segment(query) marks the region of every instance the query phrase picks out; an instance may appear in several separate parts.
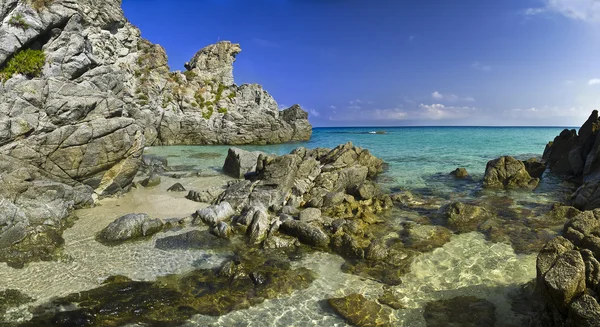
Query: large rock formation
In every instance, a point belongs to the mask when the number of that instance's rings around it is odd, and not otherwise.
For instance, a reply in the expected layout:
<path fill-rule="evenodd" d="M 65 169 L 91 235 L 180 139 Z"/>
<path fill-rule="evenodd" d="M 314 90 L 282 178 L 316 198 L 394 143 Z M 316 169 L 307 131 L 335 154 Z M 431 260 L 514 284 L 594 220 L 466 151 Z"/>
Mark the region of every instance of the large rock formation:
<path fill-rule="evenodd" d="M 5 0 L 0 3 L 0 130 L 0 179 L 4 182 L 0 197 L 0 261 L 4 260 L 6 250 L 16 256 L 15 246 L 46 232 L 48 228 L 55 228 L 58 235 L 70 210 L 92 202 L 92 195 L 104 196 L 128 189 L 139 168 L 144 146 L 156 144 L 266 144 L 308 139 L 312 133 L 305 112 L 297 106 L 279 112 L 277 102 L 259 85 L 234 85 L 232 72 L 235 57 L 241 50 L 238 44 L 223 42 L 204 48 L 191 60 L 185 73 L 170 71 L 164 49 L 141 38 L 139 30 L 128 22 L 122 13 L 120 0 L 95 1 L 87 0 Z"/>
<path fill-rule="evenodd" d="M 600 289 L 600 240 L 600 210 L 591 211 L 585 211 L 567 221 L 564 227 L 563 236 L 558 237 L 547 243 L 538 256 L 537 261 L 537 280 L 538 296 L 541 303 L 539 315 L 535 317 L 532 326 L 597 326 L 600 319 L 600 301 L 598 297 Z"/>
<path fill-rule="evenodd" d="M 524 188 L 533 189 L 539 184 L 539 178 L 532 178 L 529 174 L 523 162 L 509 156 L 504 156 L 488 162 L 483 181 L 483 186 L 486 188 Z"/>
<path fill-rule="evenodd" d="M 597 110 L 594 110 L 588 119 L 582 126 L 579 131 L 566 129 L 562 131 L 560 135 L 547 145 L 544 153 L 544 157 L 550 170 L 554 173 L 572 178 L 574 180 L 582 183 L 581 187 L 577 190 L 573 197 L 573 204 L 578 208 L 587 210 L 600 207 L 600 143 L 599 139 L 600 123 Z"/>

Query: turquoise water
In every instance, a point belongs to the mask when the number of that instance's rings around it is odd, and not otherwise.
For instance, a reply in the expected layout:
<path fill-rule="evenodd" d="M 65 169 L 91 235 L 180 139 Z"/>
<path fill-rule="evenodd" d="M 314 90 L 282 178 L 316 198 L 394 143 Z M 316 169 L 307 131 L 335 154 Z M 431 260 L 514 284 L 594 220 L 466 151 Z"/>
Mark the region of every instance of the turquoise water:
<path fill-rule="evenodd" d="M 349 141 L 358 146 L 366 148 L 389 164 L 389 168 L 380 182 L 391 187 L 414 189 L 436 186 L 439 181 L 440 174 L 446 175 L 457 167 L 465 167 L 475 179 L 480 178 L 483 174 L 488 161 L 503 155 L 510 155 L 522 158 L 541 156 L 547 143 L 564 129 L 560 127 L 425 127 L 353 128 L 315 128 L 311 141 L 278 145 L 256 146 L 239 146 L 248 150 L 258 150 L 279 155 L 288 153 L 297 147 L 302 146 L 309 148 L 324 147 L 330 148 Z M 148 149 L 147 153 L 162 155 L 168 157 L 170 165 L 190 165 L 200 169 L 218 169 L 222 166 L 229 146 L 176 146 L 172 147 L 155 147 Z M 370 134 L 376 131 L 384 131 L 386 134 Z"/>

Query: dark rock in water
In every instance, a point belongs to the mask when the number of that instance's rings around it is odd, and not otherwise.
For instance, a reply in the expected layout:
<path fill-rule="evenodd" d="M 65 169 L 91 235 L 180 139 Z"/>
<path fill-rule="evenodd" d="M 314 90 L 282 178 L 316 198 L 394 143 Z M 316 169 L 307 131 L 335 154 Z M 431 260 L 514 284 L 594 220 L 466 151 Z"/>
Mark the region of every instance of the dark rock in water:
<path fill-rule="evenodd" d="M 232 230 L 231 228 L 227 223 L 223 222 L 219 222 L 217 225 L 212 228 L 211 227 L 210 233 L 220 238 L 227 239 L 231 238 Z"/>
<path fill-rule="evenodd" d="M 157 239 L 155 247 L 162 250 L 192 249 L 206 249 L 223 248 L 229 246 L 230 242 L 225 239 L 216 236 L 207 231 L 199 231 L 195 230 L 189 232 Z"/>
<path fill-rule="evenodd" d="M 492 216 L 485 208 L 458 202 L 454 202 L 446 207 L 444 210 L 444 217 L 446 220 L 448 227 L 460 233 L 465 233 L 477 230 L 479 224 L 480 224 Z"/>
<path fill-rule="evenodd" d="M 11 289 L 7 289 L 5 290 L 0 290 L 0 326 L 5 326 L 1 323 L 3 323 L 2 317 L 6 312 L 9 309 L 17 307 L 34 301 L 34 299 L 24 294 L 17 290 Z"/>
<path fill-rule="evenodd" d="M 236 213 L 228 202 L 221 202 L 220 204 L 214 205 L 201 209 L 196 212 L 195 217 L 194 224 L 199 224 L 200 221 L 210 226 L 214 226 L 218 223 L 226 220 L 232 217 Z"/>
<path fill-rule="evenodd" d="M 405 306 L 401 301 L 392 291 L 388 290 L 387 290 L 378 298 L 378 302 L 384 305 L 386 305 L 393 309 L 397 309 L 396 310 L 400 309 L 405 308 Z"/>
<path fill-rule="evenodd" d="M 186 198 L 193 201 L 197 202 L 208 203 L 213 203 L 225 190 L 220 187 L 215 187 L 204 190 L 198 191 L 190 190 Z"/>
<path fill-rule="evenodd" d="M 532 326 L 598 326 L 600 314 L 600 308 L 598 296 L 600 289 L 600 263 L 597 259 L 600 248 L 600 218 L 600 209 L 592 211 L 585 211 L 568 220 L 564 227 L 563 235 L 548 242 L 540 252 L 537 259 L 537 276 L 536 280 L 537 288 L 541 291 L 536 293 L 538 299 L 542 304 Z"/>
<path fill-rule="evenodd" d="M 140 183 L 143 187 L 147 187 L 147 188 L 156 186 L 160 184 L 161 183 L 161 179 L 159 175 L 153 174 L 152 173 L 149 177 L 140 182 Z"/>
<path fill-rule="evenodd" d="M 402 233 L 405 239 L 407 247 L 420 251 L 429 251 L 442 246 L 450 241 L 452 234 L 452 232 L 446 228 L 441 226 L 437 226 L 414 224 L 407 224 Z"/>
<path fill-rule="evenodd" d="M 450 173 L 450 175 L 460 179 L 469 177 L 469 174 L 465 168 L 457 168 L 457 169 Z"/>
<path fill-rule="evenodd" d="M 237 148 L 230 148 L 226 159 L 223 168 L 224 173 L 235 178 L 243 178 L 248 173 L 256 171 L 257 161 L 259 156 L 264 153 L 257 151 L 253 152 L 247 151 Z"/>
<path fill-rule="evenodd" d="M 112 245 L 120 244 L 120 243 L 138 238 L 150 236 L 162 230 L 163 226 L 163 222 L 159 219 L 152 219 L 146 214 L 128 214 L 117 219 L 111 223 L 99 233 L 96 239 L 103 244 Z"/>
<path fill-rule="evenodd" d="M 290 264 L 281 260 L 253 255 L 251 260 L 243 258 L 237 263 L 229 261 L 221 269 L 199 269 L 183 275 L 171 275 L 160 277 L 154 282 L 145 282 L 116 278 L 111 279 L 98 288 L 68 295 L 43 305 L 34 311 L 34 318 L 21 326 L 47 326 L 60 324 L 62 326 L 122 326 L 127 325 L 178 326 L 183 324 L 194 315 L 220 316 L 233 311 L 245 309 L 269 299 L 290 294 L 295 290 L 306 289 L 315 278 L 314 274 L 306 268 L 291 269 Z"/>
<path fill-rule="evenodd" d="M 520 161 L 509 156 L 505 156 L 488 162 L 482 185 L 486 188 L 516 188 L 533 189 L 539 184 L 539 178 L 532 178 L 527 171 L 524 164 Z"/>
<path fill-rule="evenodd" d="M 435 301 L 427 303 L 423 315 L 426 321 L 427 327 L 485 327 L 494 326 L 496 321 L 495 310 L 495 306 L 487 300 L 480 299 L 470 296 L 462 296 L 451 299 Z"/>
<path fill-rule="evenodd" d="M 10 267 L 19 269 L 24 267 L 25 263 L 36 261 L 50 261 L 56 259 L 60 253 L 60 248 L 64 245 L 64 241 L 61 230 L 50 226 L 40 226 L 34 230 L 27 227 L 25 223 L 21 223 L 4 230 L 0 237 L 0 262 L 6 262 Z"/>
<path fill-rule="evenodd" d="M 185 187 L 181 184 L 180 183 L 176 183 L 167 189 L 168 192 L 184 192 L 186 191 Z"/>
<path fill-rule="evenodd" d="M 330 240 L 328 235 L 319 228 L 310 224 L 294 220 L 286 220 L 280 227 L 281 231 L 291 236 L 297 237 L 301 242 L 312 246 L 321 247 L 325 247 L 329 244 Z"/>
<path fill-rule="evenodd" d="M 523 163 L 525 166 L 525 168 L 531 177 L 536 178 L 541 178 L 546 169 L 546 163 L 537 158 L 529 158 L 531 159 L 524 160 Z"/>
<path fill-rule="evenodd" d="M 382 306 L 376 302 L 366 299 L 362 294 L 352 294 L 345 297 L 328 299 L 328 303 L 333 310 L 350 324 L 360 327 L 379 327 L 392 326 L 391 316 L 392 312 L 390 309 Z"/>

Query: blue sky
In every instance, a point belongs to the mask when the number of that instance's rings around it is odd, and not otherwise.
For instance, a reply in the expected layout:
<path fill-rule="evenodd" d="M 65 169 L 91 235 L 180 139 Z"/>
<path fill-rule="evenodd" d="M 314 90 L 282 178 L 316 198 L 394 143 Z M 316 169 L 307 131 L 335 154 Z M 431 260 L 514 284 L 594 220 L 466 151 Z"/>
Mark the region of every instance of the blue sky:
<path fill-rule="evenodd" d="M 424 0 L 420 1 L 380 0 L 123 0 L 123 8 L 128 19 L 140 28 L 144 37 L 166 48 L 172 70 L 183 70 L 183 65 L 202 47 L 220 40 L 229 40 L 241 44 L 242 52 L 237 58 L 234 71 L 236 83 L 260 83 L 285 108 L 297 103 L 307 110 L 314 126 L 485 125 L 524 125 L 579 126 L 592 110 L 600 106 L 600 0 Z"/>

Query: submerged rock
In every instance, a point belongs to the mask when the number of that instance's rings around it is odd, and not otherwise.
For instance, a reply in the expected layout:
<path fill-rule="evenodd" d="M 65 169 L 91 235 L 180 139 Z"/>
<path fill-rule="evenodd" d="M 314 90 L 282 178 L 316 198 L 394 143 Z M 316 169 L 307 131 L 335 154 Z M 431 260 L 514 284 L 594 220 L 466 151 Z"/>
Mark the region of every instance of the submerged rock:
<path fill-rule="evenodd" d="M 469 174 L 465 168 L 458 168 L 449 174 L 459 179 L 463 179 L 469 177 Z"/>
<path fill-rule="evenodd" d="M 289 235 L 298 238 L 301 242 L 312 246 L 319 247 L 325 247 L 329 245 L 330 239 L 328 235 L 319 228 L 310 224 L 304 222 L 293 220 L 287 220 L 280 225 L 280 230 Z"/>
<path fill-rule="evenodd" d="M 486 188 L 518 188 L 533 189 L 539 184 L 539 178 L 532 178 L 527 171 L 523 162 L 509 156 L 505 156 L 488 162 L 482 185 Z"/>
<path fill-rule="evenodd" d="M 162 230 L 164 223 L 159 219 L 152 219 L 146 214 L 128 214 L 117 219 L 111 223 L 99 233 L 96 239 L 103 244 L 112 245 L 120 244 L 120 243 L 138 238 L 150 236 Z"/>
<path fill-rule="evenodd" d="M 495 309 L 495 305 L 486 300 L 480 299 L 470 296 L 462 296 L 451 299 L 435 301 L 427 303 L 423 315 L 426 321 L 427 327 L 485 327 L 494 326 L 496 322 Z"/>
<path fill-rule="evenodd" d="M 448 227 L 460 233 L 475 231 L 481 223 L 491 217 L 491 215 L 485 208 L 458 202 L 454 202 L 446 207 L 444 211 L 444 217 L 446 220 Z"/>
<path fill-rule="evenodd" d="M 349 323 L 355 326 L 362 327 L 377 327 L 392 326 L 392 319 L 391 321 L 392 312 L 390 309 L 382 306 L 376 302 L 366 299 L 362 294 L 353 294 L 340 298 L 334 298 L 328 299 L 328 303 L 332 309 Z"/>
<path fill-rule="evenodd" d="M 223 238 L 214 235 L 207 231 L 202 231 L 194 230 L 186 233 L 165 237 L 156 240 L 155 248 L 163 250 L 192 249 L 221 249 L 230 245 L 230 242 Z"/>
<path fill-rule="evenodd" d="M 148 325 L 157 326 L 179 326 L 191 317 L 198 314 L 218 316 L 237 310 L 245 309 L 269 299 L 291 294 L 293 291 L 307 288 L 315 278 L 314 274 L 306 268 L 291 269 L 290 264 L 276 259 L 258 256 L 253 256 L 253 261 L 243 260 L 238 263 L 229 260 L 221 269 L 199 269 L 183 275 L 171 275 L 160 277 L 153 282 L 132 281 L 126 278 L 111 278 L 98 288 L 68 295 L 62 298 L 56 299 L 36 310 L 33 319 L 22 326 L 46 326 L 58 323 L 67 326 L 93 325 L 98 326 Z"/>

